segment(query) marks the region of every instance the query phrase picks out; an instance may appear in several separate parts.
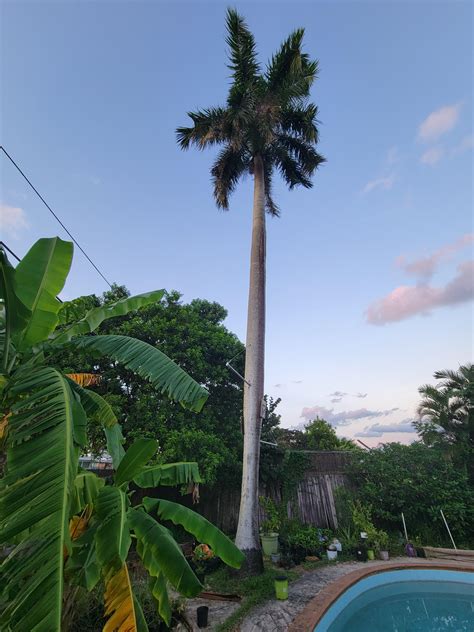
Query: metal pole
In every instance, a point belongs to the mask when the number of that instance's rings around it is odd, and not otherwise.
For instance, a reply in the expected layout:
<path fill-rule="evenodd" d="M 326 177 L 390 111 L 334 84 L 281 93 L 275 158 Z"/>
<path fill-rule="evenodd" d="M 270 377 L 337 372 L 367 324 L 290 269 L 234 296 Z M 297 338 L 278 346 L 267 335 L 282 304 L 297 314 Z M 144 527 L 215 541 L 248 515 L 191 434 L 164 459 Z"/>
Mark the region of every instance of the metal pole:
<path fill-rule="evenodd" d="M 456 551 L 457 549 L 457 548 L 450 530 L 446 519 L 442 510 L 440 508 L 440 512 L 447 530 L 454 548 Z"/>
<path fill-rule="evenodd" d="M 405 536 L 406 542 L 408 542 L 408 538 L 406 526 L 405 520 L 403 512 L 401 514 L 403 525 Z"/>

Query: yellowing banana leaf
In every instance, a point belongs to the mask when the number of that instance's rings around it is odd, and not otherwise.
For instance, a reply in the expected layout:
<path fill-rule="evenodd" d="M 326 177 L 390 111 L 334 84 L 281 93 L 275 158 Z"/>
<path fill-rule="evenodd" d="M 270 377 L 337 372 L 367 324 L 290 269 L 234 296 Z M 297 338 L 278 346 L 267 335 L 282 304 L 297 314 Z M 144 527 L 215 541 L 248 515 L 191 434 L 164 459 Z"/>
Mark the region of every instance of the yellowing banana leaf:
<path fill-rule="evenodd" d="M 71 374 L 66 374 L 68 378 L 72 380 L 77 384 L 82 387 L 87 387 L 99 384 L 101 380 L 101 376 L 96 374 L 88 373 L 69 373 Z"/>
<path fill-rule="evenodd" d="M 108 619 L 103 628 L 103 632 L 138 632 L 134 598 L 128 572 L 127 565 L 124 563 L 118 571 L 111 570 L 105 578 L 105 591 L 104 595 L 105 611 L 105 615 Z"/>

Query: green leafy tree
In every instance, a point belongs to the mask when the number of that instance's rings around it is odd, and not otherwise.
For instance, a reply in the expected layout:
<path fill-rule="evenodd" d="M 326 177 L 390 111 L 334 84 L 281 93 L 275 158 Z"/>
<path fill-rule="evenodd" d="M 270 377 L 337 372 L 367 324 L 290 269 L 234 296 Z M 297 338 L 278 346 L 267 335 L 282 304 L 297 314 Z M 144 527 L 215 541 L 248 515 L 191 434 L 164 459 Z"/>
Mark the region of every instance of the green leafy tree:
<path fill-rule="evenodd" d="M 262 401 L 264 394 L 265 299 L 266 249 L 265 211 L 276 217 L 280 213 L 272 194 L 272 176 L 277 170 L 291 189 L 299 185 L 308 188 L 312 186 L 311 177 L 324 158 L 314 150 L 318 140 L 317 107 L 308 101 L 310 88 L 317 76 L 318 64 L 302 51 L 304 29 L 297 29 L 286 39 L 263 71 L 258 63 L 255 41 L 244 20 L 234 9 L 227 12 L 227 40 L 232 81 L 225 106 L 189 112 L 193 126 L 177 128 L 178 144 L 185 150 L 194 145 L 200 149 L 216 145 L 222 146 L 211 171 L 214 185 L 214 197 L 219 208 L 229 208 L 229 197 L 242 177 L 249 174 L 253 177 L 254 191 L 249 296 L 248 308 L 243 416 L 244 420 L 244 449 L 241 502 L 236 542 L 247 554 L 247 570 L 260 571 L 262 566 L 258 527 L 258 482 Z"/>
<path fill-rule="evenodd" d="M 73 244 L 54 238 L 38 240 L 15 269 L 11 266 L 4 251 L 0 249 L 0 412 L 3 448 L 6 453 L 5 471 L 0 482 L 0 545 L 15 545 L 0 566 L 0 627 L 11 632 L 54 632 L 62 629 L 65 576 L 64 559 L 72 554 L 72 542 L 81 530 L 88 539 L 79 569 L 87 576 L 94 573 L 89 556 L 93 551 L 106 583 L 106 616 L 110 617 L 107 630 L 145 630 L 146 626 L 134 601 L 124 563 L 131 542 L 127 519 L 144 551 L 144 564 L 155 581 L 154 588 L 161 608 L 166 592 L 165 578 L 176 586 L 176 568 L 183 568 L 177 587 L 187 594 L 196 594 L 201 589 L 198 580 L 176 559 L 177 544 L 155 519 L 143 512 L 130 512 L 126 490 L 130 480 L 147 487 L 184 476 L 197 481 L 198 473 L 195 464 L 175 464 L 143 470 L 156 449 L 156 441 L 138 440 L 125 455 L 119 423 L 111 407 L 99 394 L 80 385 L 88 381 L 65 373 L 50 363 L 54 349 L 62 348 L 107 357 L 111 363 L 118 362 L 150 382 L 156 391 L 196 412 L 201 410 L 208 396 L 208 391 L 161 351 L 145 342 L 120 335 L 91 335 L 103 321 L 160 301 L 164 290 L 121 299 L 114 303 L 92 307 L 80 320 L 62 319 L 61 311 L 80 306 L 62 305 L 56 297 L 63 287 L 72 263 Z M 103 425 L 115 470 L 115 487 L 102 487 L 99 479 L 89 477 L 79 470 L 79 454 L 86 447 L 88 420 L 93 416 Z M 197 533 L 192 523 L 204 519 L 181 513 L 176 522 Z M 179 505 L 164 512 L 153 502 L 147 509 L 156 510 L 163 520 L 173 520 Z M 240 554 L 228 540 L 225 545 L 237 567 Z M 96 512 L 98 519 L 96 531 L 86 528 Z"/>
<path fill-rule="evenodd" d="M 351 462 L 351 477 L 357 488 L 357 497 L 366 505 L 371 505 L 373 519 L 377 525 L 392 530 L 401 530 L 401 512 L 405 515 L 410 536 L 420 535 L 426 544 L 448 543 L 447 535 L 440 514 L 440 508 L 445 513 L 451 529 L 459 544 L 473 542 L 474 533 L 472 528 L 473 522 L 474 493 L 464 470 L 458 468 L 437 449 L 416 442 L 409 445 L 391 443 L 366 451 L 361 451 Z"/>
<path fill-rule="evenodd" d="M 67 371 L 72 371 L 74 367 L 80 365 L 83 371 L 100 374 L 100 382 L 95 388 L 112 406 L 120 422 L 126 442 L 130 443 L 137 437 L 149 437 L 159 440 L 160 450 L 155 458 L 164 461 L 196 460 L 200 465 L 201 474 L 205 483 L 235 486 L 240 483 L 242 442 L 241 426 L 242 410 L 242 381 L 226 367 L 226 362 L 234 357 L 233 365 L 242 372 L 243 344 L 222 324 L 228 312 L 218 303 L 197 299 L 187 304 L 181 303 L 179 292 L 168 292 L 160 301 L 142 308 L 137 312 L 116 317 L 101 324 L 97 330 L 99 334 L 127 335 L 158 347 L 207 388 L 210 396 L 206 406 L 198 416 L 172 401 L 159 397 L 154 388 L 121 364 L 111 362 L 107 359 L 97 359 L 89 353 L 62 351 L 54 356 L 54 361 Z M 107 305 L 108 301 L 129 295 L 125 288 L 117 287 L 99 299 L 93 296 L 81 298 L 83 304 Z M 97 424 L 91 428 L 92 451 L 98 453 L 104 449 L 104 438 L 101 426 Z"/>
<path fill-rule="evenodd" d="M 419 419 L 414 424 L 423 441 L 428 445 L 440 446 L 453 456 L 456 462 L 468 468 L 471 482 L 474 486 L 474 365 L 468 364 L 459 367 L 457 371 L 445 370 L 435 372 L 434 378 L 441 381 L 435 386 L 425 384 L 418 389 L 422 399 L 418 407 Z"/>

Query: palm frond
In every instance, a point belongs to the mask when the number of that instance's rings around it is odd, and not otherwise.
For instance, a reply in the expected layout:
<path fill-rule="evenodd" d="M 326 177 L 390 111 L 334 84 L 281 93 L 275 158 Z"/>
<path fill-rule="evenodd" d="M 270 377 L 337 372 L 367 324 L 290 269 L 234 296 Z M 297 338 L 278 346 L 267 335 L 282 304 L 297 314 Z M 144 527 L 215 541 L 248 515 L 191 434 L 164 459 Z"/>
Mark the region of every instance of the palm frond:
<path fill-rule="evenodd" d="M 265 76 L 270 92 L 279 94 L 281 99 L 288 102 L 292 99 L 300 99 L 308 96 L 310 87 L 316 78 L 318 69 L 318 62 L 310 60 L 308 55 L 302 52 L 302 43 L 305 30 L 301 28 L 294 31 L 282 44 L 278 52 L 274 54 L 267 66 Z"/>
<path fill-rule="evenodd" d="M 307 176 L 311 176 L 314 172 L 325 160 L 322 156 L 317 153 L 311 143 L 306 142 L 300 138 L 285 134 L 279 134 L 277 141 L 281 148 L 287 151 L 290 156 L 297 162 L 302 172 Z"/>
<path fill-rule="evenodd" d="M 265 208 L 267 212 L 271 215 L 275 217 L 280 217 L 280 210 L 277 204 L 274 202 L 272 194 L 272 175 L 273 167 L 270 160 L 264 160 L 264 169 L 265 191 Z"/>
<path fill-rule="evenodd" d="M 78 403 L 65 378 L 54 368 L 47 367 L 24 372 L 12 382 L 11 391 L 17 398 L 17 404 L 12 407 L 6 477 L 2 481 L 0 495 L 0 542 L 10 542 L 18 536 L 21 541 L 1 565 L 1 589 L 8 602 L 0 618 L 1 629 L 46 632 L 60 632 L 63 591 L 63 560 L 64 548 L 70 548 L 69 522 L 70 508 L 78 457 L 77 438 L 83 435 L 81 429 L 74 429 Z M 79 413 L 79 423 L 82 427 L 82 418 Z"/>
<path fill-rule="evenodd" d="M 193 127 L 178 127 L 176 131 L 177 141 L 181 149 L 188 149 L 191 145 L 195 145 L 198 149 L 204 149 L 215 144 L 227 141 L 232 133 L 232 127 L 227 110 L 223 108 L 216 107 L 187 113 L 193 122 Z"/>
<path fill-rule="evenodd" d="M 291 134 L 309 143 L 318 143 L 317 117 L 318 109 L 316 105 L 311 103 L 303 106 L 296 106 L 282 110 L 280 114 L 280 126 L 283 133 L 287 134 Z"/>
<path fill-rule="evenodd" d="M 299 163 L 291 154 L 288 150 L 279 143 L 275 143 L 272 148 L 271 151 L 272 160 L 279 170 L 281 175 L 291 190 L 298 185 L 304 186 L 306 188 L 312 188 L 312 182 Z"/>
<path fill-rule="evenodd" d="M 234 149 L 231 145 L 227 145 L 219 154 L 211 170 L 212 178 L 214 186 L 214 197 L 219 208 L 228 209 L 229 205 L 229 196 L 234 190 L 240 178 L 248 171 L 249 163 L 244 152 L 240 149 Z"/>
<path fill-rule="evenodd" d="M 260 69 L 257 59 L 255 41 L 253 35 L 248 28 L 244 19 L 233 9 L 227 9 L 226 22 L 227 33 L 226 42 L 229 47 L 229 67 L 232 71 L 234 83 L 240 86 L 246 86 L 253 82 L 257 77 Z"/>

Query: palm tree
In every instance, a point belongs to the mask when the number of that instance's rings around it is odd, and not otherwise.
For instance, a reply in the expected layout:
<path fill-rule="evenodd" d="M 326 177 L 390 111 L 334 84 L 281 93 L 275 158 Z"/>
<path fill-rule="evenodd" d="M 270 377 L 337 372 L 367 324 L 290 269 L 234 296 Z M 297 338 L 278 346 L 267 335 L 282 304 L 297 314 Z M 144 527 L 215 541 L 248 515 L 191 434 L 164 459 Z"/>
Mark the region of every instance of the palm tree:
<path fill-rule="evenodd" d="M 201 149 L 215 145 L 223 146 L 211 170 L 214 188 L 214 198 L 219 208 L 228 209 L 230 196 L 242 176 L 252 174 L 254 183 L 252 236 L 247 328 L 244 394 L 244 445 L 241 501 L 236 543 L 246 554 L 248 572 L 258 571 L 261 566 L 261 556 L 258 532 L 258 486 L 259 454 L 264 388 L 265 303 L 266 247 L 265 211 L 274 217 L 280 214 L 272 195 L 272 176 L 277 170 L 291 190 L 298 185 L 308 188 L 312 186 L 311 177 L 324 158 L 314 150 L 318 140 L 317 107 L 308 101 L 310 88 L 317 75 L 318 63 L 302 52 L 304 29 L 297 29 L 286 39 L 263 71 L 257 60 L 255 41 L 244 20 L 235 10 L 228 9 L 226 18 L 227 40 L 232 80 L 225 106 L 189 112 L 193 126 L 177 128 L 177 140 L 183 150 L 193 145 Z"/>
<path fill-rule="evenodd" d="M 419 388 L 422 399 L 418 407 L 419 420 L 414 425 L 425 443 L 432 445 L 437 444 L 448 446 L 452 453 L 467 462 L 471 479 L 474 483 L 474 465 L 473 461 L 474 451 L 474 364 L 467 364 L 459 367 L 458 371 L 444 370 L 435 372 L 434 377 L 441 382 L 435 386 L 429 385 L 424 385 Z"/>

